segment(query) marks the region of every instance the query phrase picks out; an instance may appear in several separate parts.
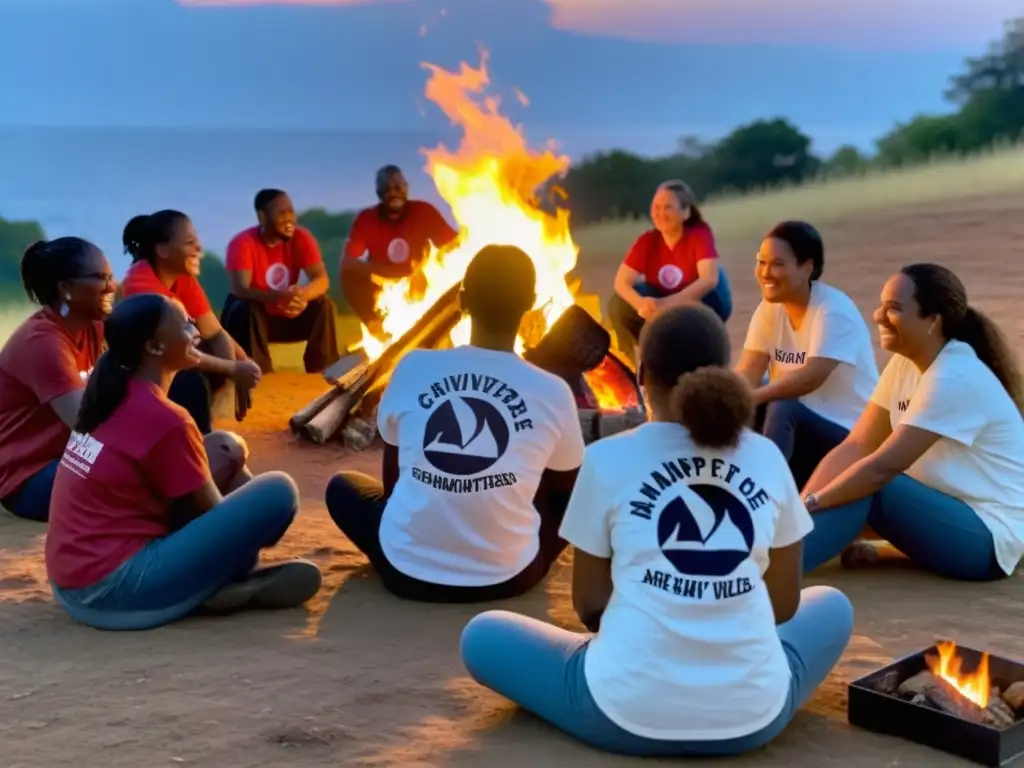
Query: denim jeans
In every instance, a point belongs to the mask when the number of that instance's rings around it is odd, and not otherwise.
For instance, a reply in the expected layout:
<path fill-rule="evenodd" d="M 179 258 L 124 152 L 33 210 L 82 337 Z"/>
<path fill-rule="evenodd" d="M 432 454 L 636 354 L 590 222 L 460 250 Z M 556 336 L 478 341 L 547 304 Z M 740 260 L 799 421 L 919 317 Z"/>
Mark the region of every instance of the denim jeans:
<path fill-rule="evenodd" d="M 608 315 L 615 334 L 618 348 L 630 360 L 634 359 L 637 340 L 645 322 L 630 304 L 620 297 L 617 293 L 613 293 L 608 303 Z M 731 288 L 723 267 L 719 266 L 719 281 L 716 287 L 702 298 L 702 302 L 718 314 L 724 322 L 728 320 L 733 310 Z M 643 297 L 662 298 L 671 294 L 642 281 L 634 285 L 634 290 Z"/>
<path fill-rule="evenodd" d="M 803 590 L 797 614 L 777 629 L 792 672 L 789 694 L 784 709 L 770 725 L 743 737 L 717 741 L 671 741 L 651 739 L 630 733 L 608 719 L 593 700 L 584 674 L 584 659 L 590 636 L 568 631 L 541 621 L 505 611 L 490 611 L 477 616 L 466 626 L 461 639 L 462 658 L 470 675 L 482 685 L 502 695 L 584 743 L 609 752 L 635 756 L 733 756 L 764 746 L 778 736 L 792 719 L 798 709 L 823 682 L 844 652 L 853 631 L 853 608 L 845 595 L 832 587 L 818 586 Z"/>
<path fill-rule="evenodd" d="M 328 513 L 341 532 L 368 558 L 387 590 L 400 598 L 415 601 L 439 603 L 466 603 L 508 599 L 525 593 L 542 581 L 567 544 L 558 534 L 569 497 L 557 498 L 557 494 L 548 494 L 548 503 L 537 507 L 541 518 L 540 546 L 537 556 L 520 573 L 501 583 L 485 586 L 455 586 L 430 583 L 405 575 L 389 562 L 381 547 L 379 531 L 387 501 L 382 483 L 374 478 L 362 473 L 349 471 L 336 474 L 328 484 L 325 497 Z M 542 487 L 537 494 L 545 493 Z"/>
<path fill-rule="evenodd" d="M 849 430 L 823 417 L 796 399 L 770 402 L 764 407 L 763 412 L 758 414 L 759 430 L 777 445 L 789 464 L 798 488 L 803 488 L 823 458 L 847 437 Z"/>
<path fill-rule="evenodd" d="M 3 500 L 4 507 L 14 515 L 21 518 L 41 522 L 47 522 L 49 518 L 49 506 L 56 472 L 59 465 L 59 460 L 54 460 L 24 482 L 16 492 Z"/>
<path fill-rule="evenodd" d="M 904 554 L 915 564 L 944 578 L 967 581 L 992 581 L 1006 576 L 996 559 L 992 534 L 975 512 L 966 504 L 905 475 L 899 475 L 874 495 L 846 505 L 814 513 L 814 529 L 804 540 L 804 571 L 809 572 L 837 556 L 856 539 L 866 525 Z"/>
<path fill-rule="evenodd" d="M 270 472 L 259 476 L 224 498 L 220 504 L 166 537 L 155 539 L 102 580 L 88 587 L 73 589 L 52 588 L 55 598 L 73 619 L 92 627 L 105 630 L 141 630 L 155 628 L 181 619 L 194 612 L 213 594 L 231 582 L 246 578 L 257 564 L 260 551 L 277 543 L 292 524 L 299 507 L 298 489 L 288 474 Z"/>

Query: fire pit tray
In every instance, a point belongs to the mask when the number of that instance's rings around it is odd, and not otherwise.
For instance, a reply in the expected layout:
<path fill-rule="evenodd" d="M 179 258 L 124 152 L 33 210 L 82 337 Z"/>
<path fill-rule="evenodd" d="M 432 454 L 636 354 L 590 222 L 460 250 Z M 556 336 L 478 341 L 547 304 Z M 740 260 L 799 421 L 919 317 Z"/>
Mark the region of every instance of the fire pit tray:
<path fill-rule="evenodd" d="M 898 737 L 964 758 L 975 763 L 995 768 L 1011 765 L 1024 765 L 1024 719 L 1004 729 L 998 729 L 987 725 L 975 723 L 877 691 L 876 687 L 888 673 L 895 672 L 901 681 L 927 669 L 926 657 L 938 656 L 938 648 L 933 645 L 850 683 L 848 689 L 848 722 L 852 725 L 874 732 Z M 1010 684 L 1024 680 L 1024 664 L 989 653 L 989 671 L 992 683 L 1005 690 Z M 983 652 L 957 644 L 956 650 L 967 668 L 976 668 Z"/>

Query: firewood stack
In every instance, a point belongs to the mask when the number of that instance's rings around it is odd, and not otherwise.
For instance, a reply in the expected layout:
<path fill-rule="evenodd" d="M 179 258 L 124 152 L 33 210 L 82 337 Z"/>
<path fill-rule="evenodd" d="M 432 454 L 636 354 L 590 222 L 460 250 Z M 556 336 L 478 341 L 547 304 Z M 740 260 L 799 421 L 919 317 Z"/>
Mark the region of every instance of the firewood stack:
<path fill-rule="evenodd" d="M 439 299 L 408 332 L 392 344 L 375 361 L 355 360 L 340 364 L 345 371 L 331 388 L 294 415 L 290 421 L 291 431 L 323 445 L 339 432 L 347 447 L 357 450 L 365 449 L 376 436 L 375 412 L 381 395 L 394 368 L 408 351 L 418 348 L 436 348 L 444 342 L 461 318 L 459 299 L 460 284 L 456 284 Z M 581 307 L 574 305 L 566 310 L 523 358 L 565 379 L 578 396 L 576 400 L 587 400 L 585 374 L 608 362 L 629 385 L 635 388 L 635 374 L 629 364 L 610 350 L 611 342 L 609 333 Z M 645 415 L 638 396 L 638 406 L 620 411 L 604 411 L 581 403 L 579 413 L 581 429 L 587 443 L 643 423 Z M 524 321 L 525 326 L 537 325 L 538 317 L 528 316 Z M 524 338 L 535 338 L 541 334 L 531 334 L 527 326 L 523 331 Z"/>

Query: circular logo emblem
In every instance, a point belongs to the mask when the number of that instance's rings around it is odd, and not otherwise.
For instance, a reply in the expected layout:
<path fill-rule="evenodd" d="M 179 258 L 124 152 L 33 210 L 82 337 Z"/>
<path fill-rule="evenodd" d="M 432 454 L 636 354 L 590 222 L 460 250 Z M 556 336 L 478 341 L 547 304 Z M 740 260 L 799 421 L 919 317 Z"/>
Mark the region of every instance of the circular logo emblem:
<path fill-rule="evenodd" d="M 291 279 L 290 271 L 287 266 L 281 263 L 274 263 L 269 266 L 265 274 L 266 283 L 269 288 L 276 291 L 282 291 L 288 288 L 291 283 Z"/>
<path fill-rule="evenodd" d="M 510 434 L 508 426 L 503 416 L 491 402 L 473 397 L 455 396 L 441 404 L 429 417 L 426 424 L 423 444 L 424 456 L 433 467 L 443 473 L 461 476 L 475 475 L 490 468 L 503 456 L 508 447 Z"/>
<path fill-rule="evenodd" d="M 675 289 L 682 283 L 684 275 L 683 271 L 676 265 L 669 264 L 661 267 L 658 273 L 658 280 L 662 287 L 669 290 Z"/>
<path fill-rule="evenodd" d="M 714 485 L 699 484 L 688 487 L 698 496 L 689 503 L 680 497 L 669 502 L 660 513 L 657 526 L 658 542 L 662 552 L 679 573 L 695 577 L 722 577 L 730 575 L 738 566 L 750 557 L 754 536 L 753 521 L 745 503 L 727 490 Z"/>
<path fill-rule="evenodd" d="M 408 261 L 410 253 L 410 247 L 407 241 L 402 238 L 396 238 L 391 240 L 388 246 L 387 253 L 389 259 L 392 263 L 401 264 Z"/>

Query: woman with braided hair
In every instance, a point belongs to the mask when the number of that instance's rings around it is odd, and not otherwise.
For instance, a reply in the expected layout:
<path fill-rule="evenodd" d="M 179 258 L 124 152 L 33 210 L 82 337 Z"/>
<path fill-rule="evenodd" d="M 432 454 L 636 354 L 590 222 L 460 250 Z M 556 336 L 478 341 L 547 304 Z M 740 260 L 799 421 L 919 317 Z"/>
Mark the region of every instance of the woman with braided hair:
<path fill-rule="evenodd" d="M 25 252 L 21 264 L 22 283 L 30 299 L 41 307 L 17 328 L 0 350 L 0 499 L 7 510 L 18 517 L 45 522 L 48 518 L 50 498 L 56 466 L 75 422 L 88 376 L 103 349 L 103 319 L 111 312 L 116 286 L 110 265 L 100 248 L 78 237 L 63 237 L 35 243 Z"/>
<path fill-rule="evenodd" d="M 1024 425 L 1021 377 L 1014 357 L 996 324 L 968 303 L 965 287 L 952 271 L 936 264 L 908 265 L 886 282 L 875 317 L 882 347 L 893 353 L 866 408 L 847 438 L 824 458 L 804 488 L 806 505 L 815 517 L 814 531 L 805 540 L 804 565 L 807 572 L 844 551 L 867 525 L 916 564 L 946 578 L 983 581 L 999 579 L 1012 574 L 1024 551 Z M 878 557 L 870 545 L 861 544 L 846 553 L 850 559 Z"/>
<path fill-rule="evenodd" d="M 203 436 L 186 410 L 168 399 L 167 390 L 176 373 L 199 365 L 199 334 L 179 302 L 157 294 L 136 294 L 119 303 L 104 325 L 108 349 L 100 358 L 86 388 L 75 427 L 56 472 L 45 551 L 47 571 L 56 600 L 75 620 L 102 630 L 138 630 L 156 627 L 182 618 L 201 608 L 222 612 L 251 608 L 285 608 L 299 605 L 317 593 L 322 579 L 317 565 L 300 559 L 265 568 L 258 567 L 260 551 L 276 544 L 292 524 L 300 503 L 294 481 L 284 473 L 272 472 L 253 478 L 246 467 L 247 449 L 239 437 L 223 431 Z"/>

